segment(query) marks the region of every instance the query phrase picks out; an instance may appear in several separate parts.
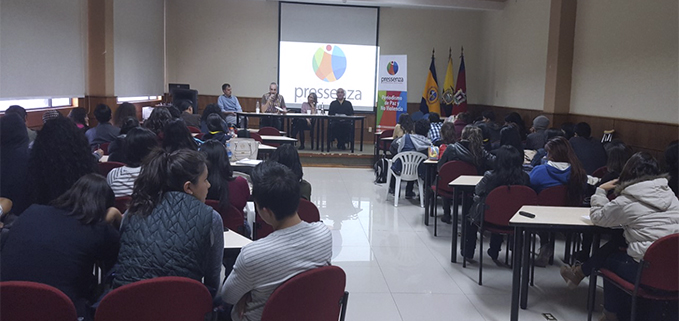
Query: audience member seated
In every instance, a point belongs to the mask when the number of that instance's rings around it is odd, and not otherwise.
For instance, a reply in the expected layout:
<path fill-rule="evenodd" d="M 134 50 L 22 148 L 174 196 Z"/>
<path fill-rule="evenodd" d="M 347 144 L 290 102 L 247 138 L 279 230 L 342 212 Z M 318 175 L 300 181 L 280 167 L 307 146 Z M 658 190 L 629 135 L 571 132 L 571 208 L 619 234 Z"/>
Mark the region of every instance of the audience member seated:
<path fill-rule="evenodd" d="M 219 114 L 213 113 L 208 116 L 207 121 L 207 126 L 209 131 L 203 137 L 204 140 L 216 140 L 222 144 L 226 144 L 226 143 L 231 137 L 228 132 L 228 130 L 225 126 L 226 124 Z"/>
<path fill-rule="evenodd" d="M 329 122 L 329 127 L 331 140 L 333 139 L 337 139 L 337 145 L 339 150 L 343 150 L 346 148 L 345 144 L 351 144 L 353 126 L 351 126 L 352 121 L 345 119 L 331 119 Z M 345 92 L 343 88 L 337 88 L 337 99 L 331 102 L 329 108 L 328 115 L 354 115 L 354 111 L 352 103 L 345 99 Z"/>
<path fill-rule="evenodd" d="M 545 148 L 547 152 L 547 163 L 534 167 L 530 174 L 530 183 L 532 188 L 538 193 L 544 189 L 550 187 L 562 185 L 567 186 L 567 197 L 570 205 L 580 205 L 582 201 L 583 193 L 587 179 L 586 174 L 568 141 L 563 137 L 556 137 L 546 143 Z M 549 246 L 548 233 L 539 233 L 541 246 L 540 252 L 534 263 L 537 266 L 545 267 L 554 250 Z"/>
<path fill-rule="evenodd" d="M 208 125 L 208 117 L 212 114 L 217 114 L 221 119 L 222 115 L 222 112 L 220 108 L 217 104 L 211 104 L 207 105 L 201 117 L 201 122 L 200 127 L 201 131 L 204 135 L 209 133 Z M 225 121 L 223 127 L 227 128 Z"/>
<path fill-rule="evenodd" d="M 462 132 L 465 127 L 470 124 L 472 124 L 473 119 L 472 119 L 471 115 L 467 112 L 462 112 L 458 114 L 455 117 L 454 126 L 455 124 L 456 137 L 461 137 Z"/>
<path fill-rule="evenodd" d="M 584 122 L 582 122 L 575 125 L 575 137 L 568 139 L 574 151 L 581 163 L 587 174 L 592 174 L 595 170 L 606 165 L 607 159 L 606 153 L 601 143 L 596 139 L 591 136 L 591 129 L 590 125 Z"/>
<path fill-rule="evenodd" d="M 221 208 L 227 208 L 229 204 L 243 212 L 250 196 L 250 192 L 247 180 L 243 177 L 234 177 L 225 146 L 219 142 L 214 140 L 207 140 L 204 144 L 200 146 L 200 150 L 205 156 L 208 162 L 208 180 L 211 185 L 208 191 L 207 199 L 218 200 Z M 245 226 L 249 226 L 246 221 Z"/>
<path fill-rule="evenodd" d="M 271 161 L 267 161 L 255 167 L 252 173 L 253 195 L 256 207 L 261 218 L 273 227 L 274 232 L 267 236 L 243 247 L 231 272 L 221 290 L 222 298 L 226 303 L 234 305 L 231 314 L 233 320 L 260 320 L 265 305 L 269 297 L 277 287 L 294 275 L 318 267 L 330 265 L 332 254 L 332 236 L 329 229 L 321 222 L 308 223 L 301 220 L 297 213 L 300 198 L 299 177 L 284 165 Z"/>
<path fill-rule="evenodd" d="M 637 276 L 640 261 L 651 244 L 662 237 L 675 233 L 679 230 L 679 201 L 669 187 L 666 176 L 662 175 L 659 165 L 648 152 L 640 152 L 633 155 L 625 165 L 618 179 L 612 180 L 599 186 L 591 200 L 590 218 L 593 224 L 604 227 L 615 228 L 622 228 L 624 238 L 614 238 L 598 250 L 594 256 L 581 265 L 561 267 L 561 275 L 570 287 L 576 287 L 585 276 L 589 276 L 593 268 L 605 267 L 632 284 Z M 615 320 L 629 314 L 629 296 L 610 282 L 604 280 L 604 317 L 600 320 Z M 607 196 L 609 190 L 615 190 L 616 198 L 610 202 Z M 626 252 L 620 251 L 621 247 L 626 247 Z M 645 319 L 656 319 L 647 315 Z"/>
<path fill-rule="evenodd" d="M 141 165 L 144 159 L 158 146 L 157 137 L 153 132 L 145 128 L 138 127 L 131 129 L 125 138 L 125 155 L 126 165 L 121 167 L 115 168 L 110 171 L 107 176 L 107 181 L 114 193 L 116 197 L 128 196 L 132 195 L 134 184 L 141 171 Z"/>
<path fill-rule="evenodd" d="M 180 119 L 181 117 L 181 112 L 176 106 L 172 105 L 171 105 L 167 107 L 167 108 L 170 113 L 172 121 L 173 120 Z"/>
<path fill-rule="evenodd" d="M 464 128 L 460 141 L 447 146 L 444 153 L 440 158 L 438 164 L 438 170 L 446 163 L 450 161 L 463 161 L 476 167 L 478 174 L 482 174 L 487 170 L 494 168 L 495 156 L 484 150 L 482 144 L 482 136 L 481 129 L 473 125 L 469 125 Z M 443 206 L 444 214 L 440 221 L 450 224 L 452 223 L 451 216 L 451 200 L 443 198 Z"/>
<path fill-rule="evenodd" d="M 454 124 L 450 122 L 444 122 L 441 127 L 441 128 L 440 132 L 441 136 L 440 142 L 442 143 L 438 146 L 443 146 L 447 147 L 447 145 L 456 143 L 457 142 L 457 138 L 455 135 L 455 131 Z"/>
<path fill-rule="evenodd" d="M 305 137 L 304 130 L 310 130 L 312 134 L 315 121 L 310 118 L 294 118 L 292 121 L 292 126 L 291 137 L 295 138 L 299 135 L 299 140 L 300 144 L 299 149 L 301 150 L 305 149 Z M 308 111 L 311 114 L 316 114 L 317 97 L 316 93 L 311 92 L 307 98 L 307 102 L 302 103 L 300 113 L 305 115 Z"/>
<path fill-rule="evenodd" d="M 110 123 L 111 117 L 111 110 L 106 104 L 98 104 L 94 110 L 94 114 L 99 124 L 85 132 L 91 147 L 99 147 L 99 145 L 113 141 L 119 134 L 120 129 L 114 126 Z"/>
<path fill-rule="evenodd" d="M 137 281 L 163 276 L 177 276 L 186 277 L 203 282 L 213 295 L 219 287 L 221 266 L 223 251 L 223 225 L 220 215 L 210 207 L 204 204 L 210 185 L 207 179 L 208 173 L 205 157 L 199 152 L 186 149 L 181 149 L 170 153 L 159 149 L 148 157 L 135 184 L 130 207 L 126 214 L 121 229 L 121 245 L 113 283 L 114 288 Z"/>
<path fill-rule="evenodd" d="M 200 128 L 201 118 L 201 114 L 194 114 L 194 109 L 191 100 L 180 100 L 178 104 L 176 105 L 177 109 L 181 112 L 180 118 L 183 119 L 186 125 L 198 128 Z"/>
<path fill-rule="evenodd" d="M 151 113 L 148 119 L 145 120 L 143 126 L 149 129 L 161 138 L 164 129 L 167 124 L 172 120 L 172 116 L 169 111 L 166 107 L 155 107 Z"/>
<path fill-rule="evenodd" d="M 120 104 L 114 113 L 113 120 L 113 125 L 120 128 L 124 125 L 125 121 L 129 118 L 133 118 L 138 121 L 137 112 L 136 107 L 132 104 L 128 102 L 124 102 Z"/>
<path fill-rule="evenodd" d="M 505 116 L 505 126 L 509 125 L 514 124 L 518 130 L 521 140 L 522 141 L 526 140 L 527 138 L 527 132 L 525 124 L 523 120 L 520 115 L 516 112 L 511 112 Z"/>
<path fill-rule="evenodd" d="M 29 141 L 24 120 L 17 114 L 9 113 L 0 119 L 0 197 L 8 198 L 14 203 L 13 208 L 15 214 L 20 214 L 29 205 L 28 198 L 29 192 L 27 182 L 27 168 L 29 156 L 29 151 L 28 147 Z M 4 212 L 10 212 L 7 208 Z"/>
<path fill-rule="evenodd" d="M 47 121 L 63 116 L 56 110 L 52 109 L 44 112 L 42 116 L 43 126 Z"/>
<path fill-rule="evenodd" d="M 574 137 L 575 134 L 574 129 L 574 124 L 570 122 L 566 122 L 561 125 L 561 129 L 564 131 L 566 139 L 570 140 L 570 139 Z"/>
<path fill-rule="evenodd" d="M 113 225 L 120 223 L 121 215 L 114 207 L 114 195 L 104 178 L 97 174 L 87 174 L 81 178 L 67 191 L 48 205 L 32 205 L 16 220 L 8 235 L 0 255 L 0 281 L 29 281 L 43 283 L 57 288 L 64 293 L 73 301 L 79 316 L 90 321 L 93 315 L 90 306 L 96 299 L 94 291 L 97 281 L 92 272 L 96 261 L 105 273 L 115 263 L 119 246 L 119 234 Z"/>
<path fill-rule="evenodd" d="M 390 147 L 390 152 L 394 156 L 402 152 L 414 151 L 421 152 L 426 155 L 431 142 L 427 136 L 430 129 L 430 125 L 428 119 L 420 119 L 415 124 L 415 132 L 412 134 L 407 132 L 400 138 L 392 143 Z M 415 181 L 408 181 L 406 184 L 406 191 L 405 198 L 410 199 L 414 198 L 416 196 L 413 190 Z M 392 170 L 395 174 L 400 175 L 402 168 L 402 164 L 399 159 L 392 164 Z M 394 194 L 395 190 L 396 179 L 392 178 L 390 182 L 389 193 Z M 424 175 L 424 168 L 418 167 L 418 172 L 422 178 Z"/>
<path fill-rule="evenodd" d="M 439 114 L 434 112 L 430 112 L 428 117 L 430 124 L 430 129 L 427 136 L 434 145 L 438 146 L 442 143 L 440 141 L 441 139 L 441 135 L 440 131 L 443 124 L 442 120 L 440 118 Z"/>
<path fill-rule="evenodd" d="M 298 153 L 292 145 L 288 144 L 284 144 L 277 148 L 269 159 L 284 165 L 290 169 L 297 176 L 300 183 L 300 193 L 302 198 L 309 200 L 312 192 L 312 187 L 310 183 L 303 179 L 303 171 L 301 161 Z"/>
<path fill-rule="evenodd" d="M 22 120 L 25 124 L 26 122 L 27 114 L 26 110 L 22 107 L 18 105 L 12 105 L 5 111 L 5 115 L 14 114 L 18 115 Z M 33 142 L 37 136 L 37 132 L 27 127 L 26 128 L 29 140 L 29 144 Z"/>
<path fill-rule="evenodd" d="M 527 173 L 522 170 L 523 158 L 522 153 L 512 146 L 504 145 L 497 150 L 494 170 L 484 172 L 483 179 L 475 186 L 474 203 L 469 214 L 470 221 L 465 223 L 467 226 L 464 252 L 461 254 L 466 260 L 473 260 L 476 246 L 478 226 L 472 222 L 478 223 L 482 218 L 483 213 L 485 210 L 485 199 L 492 190 L 499 186 L 512 185 L 521 185 L 528 186 L 530 183 L 530 179 Z M 491 234 L 490 243 L 487 253 L 497 265 L 504 266 L 504 264 L 498 260 L 498 256 L 503 240 L 503 236 L 499 234 Z"/>
<path fill-rule="evenodd" d="M 83 131 L 83 133 L 87 132 L 88 129 L 89 131 L 89 118 L 87 114 L 87 110 L 85 108 L 81 107 L 76 107 L 78 108 L 73 108 L 69 113 L 68 118 L 69 118 L 75 123 L 77 127 Z"/>
<path fill-rule="evenodd" d="M 184 123 L 182 119 L 175 119 L 166 124 L 165 128 L 163 130 L 163 135 L 162 148 L 169 152 L 175 151 L 181 149 L 197 150 L 197 143 Z"/>
<path fill-rule="evenodd" d="M 28 190 L 31 195 L 30 202 L 38 204 L 48 204 L 68 190 L 79 178 L 87 174 L 98 172 L 97 161 L 90 151 L 87 139 L 74 123 L 65 117 L 60 117 L 47 122 L 39 132 L 30 154 L 28 162 Z"/>
<path fill-rule="evenodd" d="M 399 116 L 398 122 L 395 127 L 393 133 L 392 137 L 394 141 L 400 138 L 405 134 L 412 134 L 414 129 L 414 122 L 411 116 L 406 113 L 404 113 Z"/>
<path fill-rule="evenodd" d="M 500 141 L 499 146 L 503 146 L 508 145 L 514 147 L 522 153 L 524 152 L 523 145 L 521 141 L 521 135 L 519 131 L 519 126 L 514 123 L 507 123 L 500 131 Z"/>
<path fill-rule="evenodd" d="M 675 195 L 679 195 L 679 141 L 675 140 L 669 144 L 665 152 L 665 162 L 667 167 L 667 171 L 669 175 L 669 184 L 670 188 L 674 191 Z"/>
<path fill-rule="evenodd" d="M 491 150 L 495 149 L 499 147 L 500 136 L 500 132 L 501 128 L 495 121 L 495 113 L 491 110 L 485 110 L 482 114 L 482 121 L 477 121 L 474 125 L 482 129 L 483 137 L 488 137 L 488 142 L 484 142 L 484 146 L 486 150 Z"/>
<path fill-rule="evenodd" d="M 134 128 L 138 128 L 140 125 L 136 118 L 128 117 L 123 123 L 120 130 L 120 134 L 116 138 L 115 140 L 111 142 L 108 148 L 108 152 L 109 156 L 108 161 L 111 161 L 123 163 L 127 163 L 126 157 L 125 146 L 125 139 L 130 130 Z"/>
<path fill-rule="evenodd" d="M 532 133 L 527 136 L 526 140 L 525 149 L 536 150 L 543 147 L 547 140 L 545 136 L 545 130 L 549 127 L 550 123 L 549 119 L 546 116 L 540 115 L 533 120 L 533 125 L 530 130 Z"/>
<path fill-rule="evenodd" d="M 538 149 L 537 149 L 536 153 L 531 161 L 531 166 L 534 167 L 542 164 L 548 161 L 546 158 L 547 154 L 544 145 Z M 545 143 L 558 136 L 565 137 L 565 134 L 562 129 L 556 128 L 550 128 L 545 131 Z"/>

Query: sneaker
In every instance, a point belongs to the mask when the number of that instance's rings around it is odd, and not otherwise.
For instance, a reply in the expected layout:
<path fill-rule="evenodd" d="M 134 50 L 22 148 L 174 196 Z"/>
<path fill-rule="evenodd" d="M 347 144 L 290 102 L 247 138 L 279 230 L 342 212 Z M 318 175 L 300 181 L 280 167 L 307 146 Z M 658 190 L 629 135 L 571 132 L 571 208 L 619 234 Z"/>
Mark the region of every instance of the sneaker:
<path fill-rule="evenodd" d="M 412 192 L 406 192 L 405 198 L 408 199 L 413 199 L 417 196 L 416 195 L 415 193 L 411 191 Z"/>
<path fill-rule="evenodd" d="M 571 267 L 569 266 L 561 266 L 560 273 L 565 282 L 566 282 L 569 289 L 573 289 L 577 287 L 584 278 L 585 276 L 580 265 L 575 265 Z"/>
<path fill-rule="evenodd" d="M 452 218 L 449 214 L 448 216 L 445 215 L 441 217 L 441 221 L 448 224 L 452 224 Z"/>
<path fill-rule="evenodd" d="M 553 255 L 553 249 L 551 248 L 549 243 L 548 243 L 541 246 L 540 251 L 534 262 L 534 265 L 540 267 L 546 267 L 549 262 L 550 257 Z"/>

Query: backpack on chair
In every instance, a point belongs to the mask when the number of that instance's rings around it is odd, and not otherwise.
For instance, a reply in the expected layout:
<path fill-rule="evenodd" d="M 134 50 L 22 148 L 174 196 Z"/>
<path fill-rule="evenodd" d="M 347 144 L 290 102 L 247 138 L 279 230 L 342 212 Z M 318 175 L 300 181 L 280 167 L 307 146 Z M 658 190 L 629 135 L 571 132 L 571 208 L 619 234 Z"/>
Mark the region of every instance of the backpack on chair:
<path fill-rule="evenodd" d="M 374 167 L 375 175 L 375 183 L 386 183 L 387 176 L 388 170 L 388 162 L 386 158 L 381 158 L 375 163 Z"/>

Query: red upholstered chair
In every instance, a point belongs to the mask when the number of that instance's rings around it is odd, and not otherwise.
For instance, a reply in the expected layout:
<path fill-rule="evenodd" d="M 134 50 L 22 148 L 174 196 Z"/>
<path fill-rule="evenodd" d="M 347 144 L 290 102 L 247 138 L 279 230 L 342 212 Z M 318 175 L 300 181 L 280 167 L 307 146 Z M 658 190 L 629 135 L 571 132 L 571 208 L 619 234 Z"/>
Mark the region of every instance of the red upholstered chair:
<path fill-rule="evenodd" d="M 280 136 L 280 131 L 277 129 L 273 127 L 263 127 L 258 130 L 258 134 L 261 135 L 276 136 Z"/>
<path fill-rule="evenodd" d="M 453 199 L 453 190 L 449 185 L 450 182 L 462 175 L 478 175 L 477 168 L 468 163 L 460 161 L 449 161 L 442 166 L 439 171 L 434 184 L 431 188 L 433 192 L 433 199 L 428 203 L 431 205 L 430 209 L 430 213 L 434 213 L 434 236 L 437 236 L 437 197 L 441 196 L 442 198 Z M 457 208 L 453 208 L 453 211 L 457 212 Z"/>
<path fill-rule="evenodd" d="M 108 150 L 110 143 L 106 142 L 108 143 L 104 143 L 100 144 L 100 150 L 101 148 L 104 154 L 105 155 L 109 155 Z"/>
<path fill-rule="evenodd" d="M 261 143 L 263 143 L 262 139 L 260 134 L 252 132 L 250 134 L 250 138 L 252 138 Z"/>
<path fill-rule="evenodd" d="M 347 306 L 348 294 L 345 290 L 346 274 L 339 266 L 325 266 L 303 272 L 287 280 L 274 291 L 265 304 L 261 321 L 298 321 L 302 320 L 331 321 L 344 320 Z"/>
<path fill-rule="evenodd" d="M 98 165 L 101 176 L 102 174 L 105 178 L 111 170 L 115 168 L 121 167 L 126 165 L 124 163 L 116 162 L 99 162 Z"/>
<path fill-rule="evenodd" d="M 298 214 L 303 221 L 310 223 L 316 222 L 320 221 L 320 213 L 317 207 L 311 202 L 304 199 L 300 199 L 300 203 L 298 209 Z M 273 227 L 265 222 L 257 213 L 256 215 L 255 221 L 253 224 L 253 241 L 267 236 L 273 232 Z"/>
<path fill-rule="evenodd" d="M 536 205 L 538 202 L 538 198 L 534 190 L 529 187 L 520 185 L 512 185 L 508 186 L 501 186 L 494 189 L 489 193 L 485 200 L 486 208 L 482 218 L 479 223 L 479 233 L 482 236 L 484 231 L 489 231 L 492 233 L 508 235 L 513 235 L 514 229 L 509 226 L 509 221 L 518 211 L 523 205 Z M 482 273 L 484 252 L 483 249 L 483 237 L 479 238 L 479 280 L 478 284 L 482 286 Z M 516 253 L 513 255 L 520 255 Z"/>
<path fill-rule="evenodd" d="M 0 282 L 0 293 L 3 297 L 0 301 L 0 315 L 3 321 L 47 320 L 54 321 L 73 321 L 77 320 L 77 315 L 75 307 L 69 297 L 56 288 L 45 284 L 23 281 L 8 281 L 6 282 Z"/>
<path fill-rule="evenodd" d="M 222 218 L 223 222 L 223 226 L 232 230 L 242 235 L 247 236 L 245 232 L 244 219 L 244 213 L 233 206 L 234 205 L 229 204 L 228 208 L 224 209 L 220 208 L 219 201 L 215 200 L 206 200 L 205 204 L 211 207 L 219 213 Z"/>
<path fill-rule="evenodd" d="M 125 213 L 129 207 L 131 202 L 131 196 L 124 196 L 120 197 L 116 197 L 115 200 L 115 205 L 114 205 L 121 213 Z"/>
<path fill-rule="evenodd" d="M 389 151 L 391 145 L 391 141 L 382 141 L 383 138 L 393 137 L 393 129 L 388 129 L 390 130 L 385 130 L 379 135 L 377 143 L 378 155 L 380 150 L 381 151 L 382 151 L 384 156 L 387 156 L 387 152 Z"/>
<path fill-rule="evenodd" d="M 206 287 L 201 283 L 195 280 L 182 277 L 169 276 L 144 280 L 124 285 L 108 293 L 101 301 L 96 311 L 95 321 L 145 321 L 152 320 L 175 321 L 203 321 L 206 314 L 212 311 L 212 298 Z"/>
<path fill-rule="evenodd" d="M 636 317 L 636 312 L 637 298 L 639 297 L 650 300 L 673 301 L 679 300 L 679 273 L 676 272 L 679 265 L 679 234 L 672 234 L 656 240 L 647 250 L 642 261 L 639 264 L 639 269 L 634 283 L 628 282 L 610 270 L 603 268 L 596 272 L 597 274 L 632 296 L 631 316 L 630 320 L 634 321 Z M 590 302 L 588 312 L 590 320 L 594 304 L 596 292 L 596 287 L 589 286 L 589 298 Z"/>
<path fill-rule="evenodd" d="M 187 126 L 188 130 L 189 128 L 190 133 L 195 134 L 193 133 L 197 134 L 200 134 L 201 132 L 202 131 L 198 128 L 193 126 Z"/>
<path fill-rule="evenodd" d="M 603 177 L 608 171 L 606 166 L 604 166 L 597 169 L 593 172 L 591 176 L 599 178 L 603 178 Z"/>

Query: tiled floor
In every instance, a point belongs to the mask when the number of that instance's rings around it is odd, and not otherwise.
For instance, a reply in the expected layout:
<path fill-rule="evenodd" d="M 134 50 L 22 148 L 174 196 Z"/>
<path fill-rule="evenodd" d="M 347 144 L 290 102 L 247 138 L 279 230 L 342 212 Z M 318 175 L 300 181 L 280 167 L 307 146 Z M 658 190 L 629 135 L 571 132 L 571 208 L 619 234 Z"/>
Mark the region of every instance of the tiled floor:
<path fill-rule="evenodd" d="M 462 264 L 450 262 L 451 225 L 440 224 L 439 237 L 433 237 L 433 225 L 428 227 L 423 224 L 423 208 L 419 208 L 419 201 L 401 199 L 398 207 L 394 207 L 391 195 L 385 202 L 386 186 L 373 184 L 373 172 L 367 169 L 322 168 L 304 167 L 304 175 L 313 187 L 312 200 L 320 209 L 322 219 L 333 231 L 333 264 L 342 267 L 347 275 L 347 289 L 350 293 L 347 316 L 348 321 L 366 321 L 487 320 L 509 320 L 511 281 L 511 270 L 498 267 L 489 259 L 484 258 L 484 286 L 477 285 L 478 264 L 462 268 Z M 575 291 L 568 290 L 559 274 L 560 261 L 546 268 L 536 268 L 535 285 L 529 291 L 528 310 L 520 310 L 520 320 L 546 320 L 542 313 L 550 313 L 558 320 L 586 320 L 587 279 Z M 563 245 L 558 242 L 556 253 L 563 253 Z M 597 298 L 603 297 L 600 291 Z"/>

